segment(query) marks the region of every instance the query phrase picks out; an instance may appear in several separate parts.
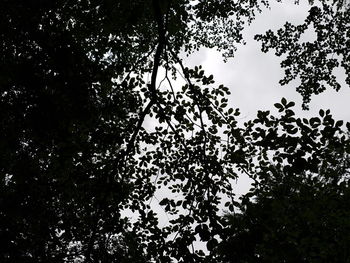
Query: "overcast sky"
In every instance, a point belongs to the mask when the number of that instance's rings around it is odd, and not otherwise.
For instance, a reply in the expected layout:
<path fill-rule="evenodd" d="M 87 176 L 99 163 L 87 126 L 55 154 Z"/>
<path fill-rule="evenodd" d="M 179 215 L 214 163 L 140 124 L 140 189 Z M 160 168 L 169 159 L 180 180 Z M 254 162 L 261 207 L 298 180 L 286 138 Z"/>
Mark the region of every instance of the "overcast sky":
<path fill-rule="evenodd" d="M 266 32 L 268 29 L 277 30 L 287 21 L 297 25 L 303 22 L 308 13 L 309 7 L 306 0 L 299 5 L 295 5 L 294 1 L 290 0 L 289 3 L 279 3 L 275 2 L 271 4 L 271 10 L 264 10 L 244 32 L 244 38 L 247 44 L 243 46 L 239 46 L 234 58 L 224 64 L 221 54 L 215 50 L 203 49 L 195 53 L 185 60 L 187 66 L 202 65 L 207 75 L 212 73 L 217 84 L 223 84 L 229 88 L 231 92 L 230 101 L 231 107 L 240 109 L 241 115 L 238 121 L 242 123 L 254 118 L 258 110 L 269 110 L 274 109 L 273 104 L 280 101 L 283 96 L 289 101 L 296 102 L 295 112 L 298 117 L 307 117 L 318 116 L 319 109 L 330 109 L 333 115 L 336 120 L 341 119 L 345 121 L 350 121 L 350 111 L 348 106 L 350 97 L 350 88 L 344 84 L 345 76 L 341 69 L 337 74 L 342 85 L 342 89 L 338 92 L 332 89 L 330 89 L 319 95 L 312 97 L 309 111 L 303 111 L 301 108 L 302 99 L 301 95 L 297 93 L 295 88 L 299 83 L 296 81 L 287 86 L 280 86 L 278 82 L 284 77 L 284 72 L 280 65 L 281 59 L 275 56 L 273 52 L 265 53 L 261 53 L 261 45 L 253 39 L 254 35 Z M 248 191 L 250 187 L 250 179 L 246 176 L 241 176 L 238 181 L 235 192 L 239 195 Z M 312 31 L 304 38 L 312 40 L 313 36 Z"/>
<path fill-rule="evenodd" d="M 283 77 L 284 73 L 280 66 L 281 59 L 275 56 L 273 52 L 266 53 L 262 53 L 260 49 L 262 45 L 253 39 L 254 35 L 260 33 L 264 33 L 267 29 L 277 30 L 287 21 L 297 24 L 302 23 L 307 15 L 308 7 L 307 1 L 299 1 L 304 3 L 297 6 L 293 4 L 294 1 L 290 0 L 289 3 L 271 3 L 271 10 L 266 10 L 256 18 L 250 27 L 245 30 L 244 37 L 247 43 L 245 46 L 239 46 L 238 50 L 234 58 L 224 63 L 220 53 L 213 50 L 203 49 L 199 52 L 192 54 L 186 61 L 187 66 L 202 65 L 207 73 L 213 74 L 217 84 L 223 84 L 229 88 L 232 94 L 230 97 L 231 106 L 235 108 L 240 108 L 242 114 L 241 118 L 243 122 L 255 117 L 257 110 L 269 109 L 273 108 L 273 104 L 280 101 L 282 97 L 295 101 L 297 106 L 295 111 L 299 117 L 313 116 L 317 115 L 320 108 L 326 109 L 330 109 L 336 119 L 342 119 L 350 122 L 350 110 L 348 110 L 348 102 L 350 98 L 350 88 L 345 86 L 344 79 L 344 74 L 339 70 L 339 77 L 344 86 L 339 93 L 331 89 L 317 96 L 313 96 L 310 105 L 310 111 L 301 111 L 301 105 L 302 99 L 295 89 L 299 82 L 295 82 L 288 86 L 281 87 L 278 82 Z M 313 35 L 312 33 L 305 37 L 312 39 Z"/>
<path fill-rule="evenodd" d="M 272 51 L 266 54 L 261 52 L 259 43 L 253 39 L 255 34 L 262 33 L 269 29 L 277 30 L 287 21 L 297 24 L 302 23 L 306 16 L 309 8 L 305 0 L 303 4 L 295 5 L 293 0 L 289 0 L 288 3 L 273 3 L 270 10 L 264 10 L 244 33 L 244 37 L 247 43 L 245 46 L 240 46 L 234 58 L 225 63 L 220 53 L 214 50 L 203 49 L 196 53 L 185 59 L 185 65 L 190 67 L 197 65 L 202 65 L 208 75 L 213 73 L 216 84 L 223 84 L 230 88 L 231 93 L 230 100 L 231 107 L 240 109 L 241 113 L 239 121 L 244 122 L 254 118 L 258 110 L 269 110 L 273 109 L 273 104 L 280 101 L 282 96 L 297 103 L 294 109 L 298 117 L 306 117 L 317 116 L 319 109 L 330 109 L 336 119 L 342 119 L 346 121 L 350 121 L 350 112 L 347 105 L 350 98 L 350 88 L 344 85 L 340 92 L 329 90 L 317 96 L 313 96 L 310 105 L 310 111 L 301 111 L 301 105 L 302 99 L 295 89 L 297 81 L 288 86 L 281 87 L 278 82 L 283 76 L 283 71 L 280 67 L 280 58 L 276 57 Z M 235 193 L 239 195 L 248 191 L 250 187 L 250 180 L 245 176 L 241 176 L 237 182 Z M 168 219 L 162 208 L 158 205 L 156 199 L 152 206 L 160 214 L 160 224 L 163 225 L 167 224 Z M 167 194 L 166 191 L 160 191 L 155 195 L 160 200 Z M 338 73 L 343 84 L 344 82 L 344 74 Z M 309 34 L 306 38 L 312 39 L 313 35 Z M 152 127 L 151 120 L 147 126 Z"/>

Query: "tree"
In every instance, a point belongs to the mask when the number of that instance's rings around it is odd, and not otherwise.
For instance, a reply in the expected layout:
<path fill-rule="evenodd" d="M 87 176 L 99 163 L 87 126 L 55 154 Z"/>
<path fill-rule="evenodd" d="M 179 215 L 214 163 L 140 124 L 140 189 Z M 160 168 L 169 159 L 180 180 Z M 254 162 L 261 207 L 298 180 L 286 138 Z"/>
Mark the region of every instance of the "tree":
<path fill-rule="evenodd" d="M 276 56 L 285 56 L 280 66 L 285 69 L 285 76 L 280 82 L 281 85 L 285 85 L 296 79 L 301 81 L 296 90 L 302 95 L 303 101 L 303 108 L 308 110 L 308 104 L 311 99 L 311 95 L 316 95 L 325 91 L 328 86 L 338 91 L 341 87 L 334 73 L 334 69 L 340 66 L 344 69 L 347 77 L 346 84 L 350 84 L 349 74 L 350 72 L 348 52 L 349 42 L 348 34 L 349 22 L 348 1 L 319 1 L 318 5 L 312 6 L 304 23 L 299 25 L 294 25 L 288 22 L 284 26 L 275 33 L 270 30 L 263 35 L 257 35 L 256 39 L 262 42 L 262 51 L 266 52 L 274 48 Z M 303 41 L 302 37 L 305 31 L 312 29 L 316 35 L 314 41 Z"/>
<path fill-rule="evenodd" d="M 219 241 L 226 236 L 227 220 L 218 213 L 223 200 L 229 200 L 228 209 L 233 212 L 235 206 L 242 207 L 235 202 L 231 183 L 238 175 L 238 171 L 249 172 L 253 163 L 253 151 L 248 147 L 253 131 L 239 128 L 235 119 L 240 110 L 227 107 L 229 89 L 222 85 L 214 86 L 213 76 L 206 76 L 201 67 L 187 68 L 180 57 L 180 52 L 192 53 L 201 46 L 220 49 L 226 59 L 233 56 L 236 44 L 243 42 L 241 31 L 268 2 L 264 1 L 162 1 L 158 0 L 112 1 L 83 0 L 77 2 L 28 0 L 2 1 L 0 23 L 2 52 L 1 56 L 0 101 L 1 126 L 0 153 L 1 184 L 0 199 L 0 237 L 4 244 L 0 249 L 2 262 L 70 262 L 77 260 L 88 262 L 173 262 L 198 262 L 215 260 L 219 257 L 216 253 Z M 322 1 L 322 7 L 312 7 L 308 19 L 328 32 L 333 32 L 333 19 L 319 21 L 319 12 L 338 17 L 337 26 L 345 32 L 349 17 L 335 3 Z M 264 42 L 264 51 L 271 47 L 287 52 L 297 40 L 293 34 L 312 23 L 307 21 L 305 26 L 294 28 L 283 35 L 292 45 L 280 47 L 286 39 L 279 39 L 272 33 L 257 38 Z M 158 187 L 173 193 L 158 202 L 171 217 L 169 226 L 159 227 L 157 215 L 149 205 Z M 334 68 L 334 61 L 322 56 L 326 62 L 312 61 L 319 74 Z M 321 51 L 325 48 L 338 52 L 338 46 L 329 46 L 332 34 L 321 35 L 318 41 Z M 307 77 L 314 78 L 300 63 L 297 56 L 281 65 L 294 66 Z M 198 238 L 207 245 L 209 255 L 195 248 L 193 244 Z M 305 85 L 302 77 L 303 97 L 321 91 Z M 121 214 L 126 209 L 137 214 L 138 220 L 133 222 Z M 153 118 L 156 122 L 154 129 L 144 129 L 145 118 Z M 181 77 L 184 83 L 180 89 L 175 87 L 173 80 Z M 303 45 L 304 53 L 296 53 L 300 56 L 306 53 L 310 45 Z M 338 43 L 349 38 L 339 34 Z M 165 72 L 161 79 L 159 68 Z M 147 74 L 151 80 L 145 82 Z"/>
<path fill-rule="evenodd" d="M 1 166 L 1 236 L 2 244 L 1 262 L 61 262 L 82 256 L 87 258 L 100 252 L 99 258 L 106 260 L 110 257 L 102 248 L 95 249 L 95 243 L 104 243 L 110 233 L 123 233 L 124 223 L 120 218 L 120 204 L 129 193 L 128 178 L 123 179 L 124 171 L 133 161 L 124 166 L 117 164 L 123 160 L 120 152 L 136 121 L 135 115 L 141 106 L 140 96 L 133 90 L 139 82 L 124 74 L 132 65 L 135 53 L 121 51 L 125 48 L 130 49 L 130 43 L 123 41 L 126 45 L 122 46 L 108 38 L 114 29 L 116 35 L 123 37 L 133 24 L 121 29 L 118 25 L 125 21 L 108 21 L 108 15 L 120 17 L 117 13 L 124 10 L 114 9 L 114 13 L 108 14 L 108 2 L 98 10 L 102 13 L 96 18 L 96 4 L 85 1 L 72 5 L 62 1 L 2 1 L 1 42 L 3 52 L 1 56 Z M 115 58 L 103 59 L 104 54 L 112 48 Z M 124 5 L 125 13 L 133 6 Z M 137 254 L 137 246 L 131 254 Z M 124 79 L 114 82 L 113 78 Z M 143 66 L 138 65 L 140 72 Z M 124 254 L 122 250 L 116 252 Z M 115 27 L 110 27 L 111 22 Z"/>
<path fill-rule="evenodd" d="M 350 245 L 349 233 L 350 227 L 348 220 L 350 209 L 348 202 L 349 194 L 349 122 L 347 131 L 342 130 L 342 121 L 335 122 L 329 111 L 320 110 L 320 116 L 307 119 L 296 118 L 291 108 L 293 104 L 282 100 L 282 104 L 275 104 L 283 114 L 278 119 L 265 112 L 260 112 L 257 119 L 246 124 L 250 151 L 257 160 L 256 165 L 250 169 L 254 182 L 249 192 L 241 197 L 241 201 L 238 206 L 240 211 L 236 213 L 227 215 L 228 228 L 224 240 L 218 247 L 218 252 L 224 262 L 347 262 L 350 256 L 348 253 Z"/>

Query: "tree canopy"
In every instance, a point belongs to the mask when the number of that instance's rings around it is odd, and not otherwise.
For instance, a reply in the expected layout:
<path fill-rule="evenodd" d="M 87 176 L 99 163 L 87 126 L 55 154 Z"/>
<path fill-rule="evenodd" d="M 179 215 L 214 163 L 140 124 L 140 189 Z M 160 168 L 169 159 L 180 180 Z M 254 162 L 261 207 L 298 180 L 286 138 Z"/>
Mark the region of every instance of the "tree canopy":
<path fill-rule="evenodd" d="M 244 43 L 242 32 L 265 7 L 269 7 L 269 1 L 191 0 L 108 0 L 52 1 L 30 0 L 3 0 L 0 5 L 0 171 L 0 261 L 5 262 L 328 262 L 345 262 L 349 260 L 348 186 L 349 152 L 349 124 L 334 120 L 330 112 L 321 110 L 320 116 L 302 120 L 293 113 L 294 103 L 284 99 L 274 105 L 280 113 L 275 116 L 265 111 L 259 111 L 256 118 L 240 126 L 236 120 L 240 110 L 229 106 L 230 87 L 216 84 L 212 75 L 207 75 L 201 65 L 189 69 L 182 58 L 184 54 L 192 54 L 202 47 L 219 49 L 226 60 L 233 58 L 238 45 Z M 344 68 L 349 85 L 349 14 L 345 1 L 309 1 L 310 11 L 303 25 L 294 25 L 288 22 L 278 32 L 268 31 L 255 37 L 261 42 L 263 53 L 273 49 L 283 60 L 280 66 L 286 70 L 282 85 L 294 80 L 301 81 L 296 88 L 303 98 L 303 108 L 307 108 L 311 98 L 328 88 L 341 89 L 334 73 L 336 67 Z M 243 172 L 254 181 L 249 192 L 237 200 L 232 184 Z M 155 201 L 168 214 L 169 224 L 162 226 L 154 207 Z M 316 39 L 312 42 L 303 42 L 302 36 L 308 29 L 316 31 Z M 154 126 L 145 128 L 145 119 L 152 119 Z M 164 198 L 156 200 L 156 193 L 163 193 Z M 125 212 L 132 213 L 133 217 L 125 216 Z"/>

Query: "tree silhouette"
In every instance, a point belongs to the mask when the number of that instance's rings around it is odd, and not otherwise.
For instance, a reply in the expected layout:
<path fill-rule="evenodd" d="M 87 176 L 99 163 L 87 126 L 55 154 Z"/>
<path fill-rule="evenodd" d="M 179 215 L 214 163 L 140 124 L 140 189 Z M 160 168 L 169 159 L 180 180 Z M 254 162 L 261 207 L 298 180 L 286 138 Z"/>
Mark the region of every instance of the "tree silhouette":
<path fill-rule="evenodd" d="M 283 113 L 281 117 L 275 118 L 267 113 L 261 113 L 259 117 L 248 125 L 247 135 L 257 158 L 256 165 L 250 171 L 255 181 L 249 192 L 241 197 L 238 213 L 226 215 L 228 226 L 226 236 L 218 248 L 218 252 L 224 262 L 347 262 L 349 258 L 349 225 L 348 220 L 350 208 L 348 203 L 349 193 L 349 131 L 342 131 L 342 121 L 335 122 L 329 111 L 320 111 L 320 116 L 309 119 L 296 118 L 289 104 L 285 100 L 280 104 L 275 104 Z"/>
<path fill-rule="evenodd" d="M 268 1 L 213 1 L 169 0 L 106 1 L 88 0 L 75 1 L 5 0 L 0 5 L 0 42 L 2 47 L 0 70 L 0 169 L 1 173 L 0 196 L 0 258 L 2 262 L 212 262 L 237 260 L 231 256 L 250 262 L 258 256 L 271 260 L 290 260 L 282 255 L 271 255 L 271 246 L 261 241 L 262 235 L 267 235 L 268 241 L 284 246 L 277 237 L 261 228 L 266 217 L 275 214 L 278 221 L 269 221 L 271 229 L 280 228 L 290 234 L 298 227 L 297 223 L 309 215 L 298 210 L 303 209 L 302 197 L 313 206 L 313 218 L 310 222 L 317 231 L 323 226 L 329 235 L 347 231 L 347 224 L 337 228 L 348 213 L 346 204 L 348 137 L 341 129 L 342 123 L 333 121 L 328 112 L 320 114 L 323 119 L 298 120 L 294 118 L 291 109 L 293 103 L 284 100 L 275 106 L 284 114 L 279 119 L 261 111 L 255 121 L 246 123 L 246 129 L 239 128 L 236 119 L 240 110 L 228 107 L 229 88 L 215 83 L 213 76 L 207 76 L 201 66 L 187 68 L 179 53 L 191 54 L 201 47 L 218 48 L 226 59 L 233 57 L 237 44 L 243 43 L 242 31 L 264 7 L 269 7 Z M 348 75 L 348 13 L 340 1 L 311 3 L 309 15 L 304 25 L 292 26 L 289 22 L 276 34 L 270 31 L 255 38 L 262 42 L 263 51 L 275 48 L 278 55 L 288 54 L 281 66 L 286 68 L 286 76 L 281 85 L 300 76 L 301 84 L 297 89 L 303 95 L 305 108 L 311 95 L 321 93 L 327 85 L 340 89 L 331 71 L 339 65 L 333 53 L 341 57 L 341 65 Z M 324 250 L 324 241 L 301 241 L 302 231 L 289 251 L 304 246 L 305 250 L 291 255 L 307 260 L 316 260 L 315 253 L 323 253 L 325 260 L 347 246 L 347 237 L 333 240 L 334 250 Z M 232 182 L 242 171 L 256 180 L 253 189 L 238 202 L 234 200 Z M 158 202 L 169 216 L 169 223 L 162 228 L 152 203 L 160 190 L 167 195 Z M 299 35 L 312 25 L 318 33 L 315 43 L 299 44 Z M 316 220 L 325 204 L 335 204 L 323 221 Z M 224 217 L 220 212 L 224 203 L 231 214 L 238 208 L 241 214 Z M 287 213 L 294 215 L 289 227 L 284 227 L 283 215 Z M 207 246 L 206 253 L 193 244 L 200 240 Z M 283 200 L 280 196 L 288 185 L 293 185 Z M 145 119 L 153 120 L 153 127 L 145 129 Z M 283 210 L 285 202 L 296 204 L 289 210 Z M 272 162 L 266 159 L 271 149 L 274 155 Z M 124 211 L 134 213 L 134 218 L 125 217 Z M 254 219 L 260 227 L 249 225 Z M 308 193 L 316 190 L 313 199 Z M 276 131 L 282 126 L 283 135 Z M 340 257 L 347 259 L 346 251 Z M 176 78 L 182 81 L 180 88 Z M 314 231 L 308 237 L 314 238 Z"/>

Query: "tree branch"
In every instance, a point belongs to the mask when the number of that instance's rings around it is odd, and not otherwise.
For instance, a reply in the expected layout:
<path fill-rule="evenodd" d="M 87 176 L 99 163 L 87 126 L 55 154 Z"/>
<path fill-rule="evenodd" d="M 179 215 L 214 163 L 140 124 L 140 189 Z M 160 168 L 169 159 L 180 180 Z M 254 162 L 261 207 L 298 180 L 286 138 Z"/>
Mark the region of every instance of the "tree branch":
<path fill-rule="evenodd" d="M 158 0 L 153 0 L 153 4 L 158 30 L 158 44 L 156 49 L 151 77 L 151 82 L 149 86 L 149 89 L 151 93 L 151 99 L 144 110 L 141 112 L 140 117 L 137 124 L 135 129 L 129 142 L 125 153 L 125 157 L 127 157 L 133 149 L 137 136 L 142 127 L 142 125 L 146 116 L 149 112 L 152 106 L 156 103 L 157 99 L 156 92 L 156 83 L 158 71 L 161 61 L 161 56 L 164 50 L 165 44 L 165 30 L 162 17 L 160 8 Z"/>

